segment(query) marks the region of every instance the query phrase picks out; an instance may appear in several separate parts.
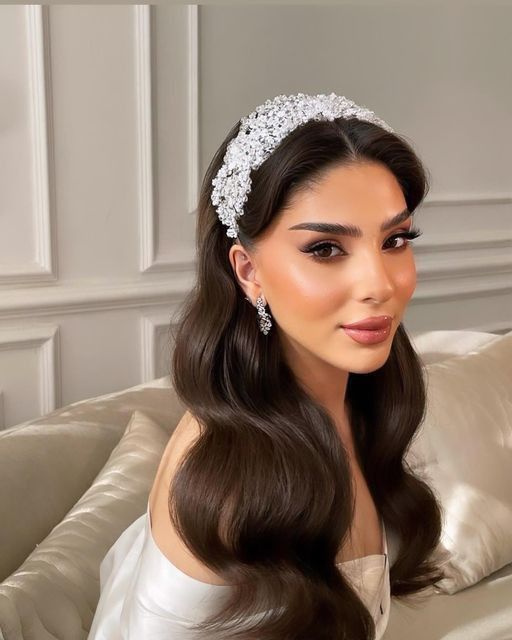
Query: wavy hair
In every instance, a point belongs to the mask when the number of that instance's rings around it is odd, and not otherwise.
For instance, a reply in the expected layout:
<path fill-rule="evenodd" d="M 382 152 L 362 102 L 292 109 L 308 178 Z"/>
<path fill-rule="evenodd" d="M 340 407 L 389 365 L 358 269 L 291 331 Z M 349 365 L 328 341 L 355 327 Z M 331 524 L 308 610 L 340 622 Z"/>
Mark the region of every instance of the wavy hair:
<path fill-rule="evenodd" d="M 240 129 L 237 121 L 214 156 L 203 178 L 197 212 L 197 278 L 170 330 L 174 344 L 170 375 L 175 392 L 199 423 L 200 435 L 185 455 L 169 487 L 169 516 L 189 550 L 232 588 L 216 613 L 194 625 L 194 630 L 209 640 L 231 639 L 264 640 L 375 640 L 375 626 L 372 616 L 335 561 L 341 544 L 351 533 L 355 496 L 348 455 L 330 415 L 301 385 L 283 356 L 278 330 L 264 336 L 259 329 L 254 306 L 248 303 L 227 256 L 232 243 L 210 200 L 213 179 L 221 165 L 228 143 Z M 357 455 L 374 502 L 387 524 L 400 535 L 398 554 L 390 569 L 391 595 L 401 598 L 427 588 L 443 577 L 431 556 L 441 537 L 442 509 L 433 490 L 407 466 L 405 454 L 426 412 L 426 389 L 421 360 L 401 323 L 394 337 L 388 360 L 378 370 L 365 374 L 350 373 L 345 394 Z M 426 169 L 407 140 L 372 123 L 340 117 L 332 121 L 308 121 L 292 131 L 258 169 L 251 172 L 252 185 L 243 215 L 238 219 L 240 243 L 249 251 L 299 190 L 307 188 L 334 166 L 365 162 L 381 163 L 395 175 L 411 213 L 419 206 L 429 188 Z"/>

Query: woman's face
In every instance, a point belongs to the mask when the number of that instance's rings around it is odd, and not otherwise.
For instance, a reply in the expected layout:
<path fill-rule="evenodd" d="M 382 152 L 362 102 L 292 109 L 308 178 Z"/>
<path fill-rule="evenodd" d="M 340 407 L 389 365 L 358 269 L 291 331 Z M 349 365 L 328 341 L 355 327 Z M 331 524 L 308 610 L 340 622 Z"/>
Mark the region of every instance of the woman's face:
<path fill-rule="evenodd" d="M 310 367 L 325 365 L 324 372 L 333 373 L 332 369 L 365 373 L 381 368 L 388 357 L 394 335 L 416 286 L 416 271 L 413 251 L 407 240 L 396 235 L 411 228 L 412 218 L 406 217 L 384 231 L 382 225 L 407 208 L 403 193 L 394 175 L 384 166 L 372 162 L 350 166 L 341 166 L 329 170 L 319 184 L 295 197 L 288 208 L 282 211 L 258 243 L 256 251 L 249 256 L 238 244 L 230 249 L 231 262 L 246 293 L 254 303 L 259 294 L 263 295 L 272 319 L 272 331 L 280 331 L 287 352 L 305 374 Z M 380 315 L 392 316 L 391 330 L 387 339 L 377 344 L 363 345 L 352 339 L 340 326 Z M 360 237 L 297 228 L 307 223 L 327 223 L 360 228 Z M 313 251 L 312 245 L 329 242 Z"/>

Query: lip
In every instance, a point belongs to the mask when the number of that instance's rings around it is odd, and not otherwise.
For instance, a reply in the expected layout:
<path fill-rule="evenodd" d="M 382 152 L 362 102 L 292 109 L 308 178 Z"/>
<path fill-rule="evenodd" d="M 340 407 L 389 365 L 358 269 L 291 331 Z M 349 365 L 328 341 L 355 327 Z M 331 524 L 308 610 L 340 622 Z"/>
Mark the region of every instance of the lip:
<path fill-rule="evenodd" d="M 351 329 L 365 331 L 380 331 L 389 329 L 392 321 L 392 317 L 383 315 L 381 316 L 369 317 L 357 322 L 341 325 L 345 329 Z"/>

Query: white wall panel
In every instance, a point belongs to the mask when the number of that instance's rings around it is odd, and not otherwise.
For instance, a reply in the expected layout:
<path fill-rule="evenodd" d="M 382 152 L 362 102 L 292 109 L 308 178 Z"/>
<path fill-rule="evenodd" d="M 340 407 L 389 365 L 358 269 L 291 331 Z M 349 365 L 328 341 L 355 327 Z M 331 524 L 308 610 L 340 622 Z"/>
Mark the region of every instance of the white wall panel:
<path fill-rule="evenodd" d="M 144 315 L 141 319 L 141 323 L 142 359 L 141 381 L 144 382 L 170 374 L 171 370 L 171 362 L 172 352 L 174 345 L 172 337 L 170 333 L 172 319 L 169 314 L 161 314 Z"/>
<path fill-rule="evenodd" d="M 5 326 L 0 329 L 0 370 L 2 374 L 2 390 L 3 400 L 0 415 L 3 429 L 29 419 L 35 415 L 43 415 L 60 406 L 60 352 L 59 327 L 52 325 L 42 324 L 38 326 L 10 327 Z"/>
<path fill-rule="evenodd" d="M 163 5 L 150 7 L 146 5 L 137 9 L 136 49 L 138 77 L 139 130 L 141 201 L 141 272 L 189 270 L 195 258 L 195 212 L 198 196 L 198 79 L 197 56 L 197 9 L 186 5 L 170 7 Z"/>
<path fill-rule="evenodd" d="M 477 298 L 482 294 L 500 293 L 510 305 L 512 289 L 512 197 L 497 197 L 430 199 L 415 215 L 416 226 L 420 227 L 425 234 L 414 244 L 419 284 L 412 302 L 443 299 L 453 300 L 471 295 Z M 512 321 L 512 306 L 508 315 L 504 322 Z"/>
<path fill-rule="evenodd" d="M 0 391 L 3 401 L 0 426 L 4 428 L 41 415 L 63 404 L 137 384 L 144 370 L 158 372 L 166 368 L 164 328 L 155 324 L 150 356 L 144 351 L 140 329 L 141 317 L 169 317 L 192 285 L 194 274 L 194 233 L 198 175 L 197 90 L 197 6 L 168 8 L 154 25 L 154 7 L 131 5 L 61 5 L 57 6 L 0 7 L 0 60 L 16 59 L 16 66 L 4 61 L 2 79 L 5 99 L 0 106 L 3 128 L 0 162 L 9 172 L 0 172 Z M 47 324 L 59 326 L 61 349 L 36 342 Z M 35 333 L 33 348 L 13 337 L 13 330 Z M 158 89 L 159 77 L 166 86 Z"/>
<path fill-rule="evenodd" d="M 60 277 L 63 281 L 97 278 L 117 279 L 136 276 L 138 260 L 138 203 L 136 87 L 134 41 L 135 7 L 127 5 L 59 5 L 50 7 L 51 51 L 55 129 L 56 203 L 58 218 L 57 233 L 59 252 Z"/>
<path fill-rule="evenodd" d="M 41 6 L 33 5 L 2 7 L 2 19 L 0 23 L 0 41 L 2 45 L 2 54 L 0 58 L 0 76 L 2 80 L 2 103 L 0 107 L 2 148 L 1 155 L 3 161 L 0 176 L 0 285 L 50 281 L 54 280 L 52 252 L 51 205 L 50 196 L 51 192 L 49 158 L 51 151 L 48 135 L 49 122 L 47 108 L 51 95 L 47 82 L 48 59 L 47 30 Z"/>

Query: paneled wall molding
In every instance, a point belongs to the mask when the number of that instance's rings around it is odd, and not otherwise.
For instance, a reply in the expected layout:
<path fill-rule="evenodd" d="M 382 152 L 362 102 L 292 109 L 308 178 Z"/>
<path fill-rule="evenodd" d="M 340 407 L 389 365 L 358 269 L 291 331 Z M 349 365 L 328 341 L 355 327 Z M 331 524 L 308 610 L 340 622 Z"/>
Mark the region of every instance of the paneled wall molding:
<path fill-rule="evenodd" d="M 3 430 L 5 427 L 5 417 L 4 410 L 3 397 L 3 393 L 4 392 L 0 391 L 0 430 Z"/>
<path fill-rule="evenodd" d="M 415 245 L 418 285 L 414 296 L 416 300 L 438 300 L 500 292 L 512 291 L 512 234 L 508 229 L 479 232 L 457 232 L 456 238 L 431 236 L 430 241 Z M 177 270 L 163 281 L 79 282 L 46 287 L 42 286 L 4 291 L 0 298 L 0 318 L 22 317 L 29 311 L 31 315 L 42 316 L 57 313 L 71 313 L 168 303 L 183 298 L 195 281 L 195 263 L 182 263 L 183 272 Z"/>
<path fill-rule="evenodd" d="M 477 281 L 475 277 L 458 277 L 454 276 L 449 279 L 429 282 L 430 281 L 422 281 L 419 274 L 417 287 L 409 304 L 413 305 L 417 304 L 441 302 L 466 299 L 469 298 L 483 298 L 500 294 L 506 295 L 512 293 L 512 280 L 511 276 L 512 272 L 490 276 L 488 275 L 479 276 Z"/>
<path fill-rule="evenodd" d="M 445 235 L 431 235 L 428 242 L 416 245 L 414 251 L 417 258 L 417 270 L 424 282 L 461 276 L 480 278 L 484 277 L 491 278 L 499 287 L 499 276 L 506 275 L 512 284 L 512 233 L 509 229 L 477 232 L 457 232 L 457 240 Z"/>
<path fill-rule="evenodd" d="M 0 351 L 39 348 L 39 412 L 43 415 L 61 406 L 60 348 L 59 339 L 59 327 L 54 325 L 46 326 L 22 327 L 18 328 L 0 327 Z"/>
<path fill-rule="evenodd" d="M 456 240 L 447 233 L 429 234 L 428 239 L 415 246 L 418 254 L 434 255 L 438 253 L 444 253 L 449 251 L 462 252 L 489 250 L 509 250 L 512 246 L 512 228 L 508 229 L 489 229 L 478 231 L 457 231 Z"/>
<path fill-rule="evenodd" d="M 437 208 L 456 207 L 465 212 L 473 206 L 494 207 L 507 204 L 503 218 L 507 225 L 501 228 L 494 226 L 484 229 L 459 229 L 455 232 L 432 233 L 414 245 L 414 251 L 417 258 L 418 286 L 411 303 L 441 300 L 448 298 L 464 298 L 502 292 L 509 294 L 512 290 L 512 236 L 511 213 L 512 195 L 508 193 L 480 194 L 475 193 L 471 194 L 441 194 L 426 200 L 421 206 L 418 214 L 421 227 L 422 208 Z"/>
<path fill-rule="evenodd" d="M 508 193 L 482 194 L 469 194 L 465 193 L 464 195 L 460 194 L 449 194 L 439 195 L 425 200 L 421 207 L 459 206 L 478 205 L 484 205 L 489 204 L 493 205 L 504 204 L 512 204 L 512 195 Z"/>
<path fill-rule="evenodd" d="M 156 378 L 159 374 L 157 367 L 159 359 L 157 350 L 160 343 L 159 337 L 165 334 L 167 340 L 171 320 L 169 314 L 154 314 L 141 317 L 141 382 L 147 382 Z M 168 375 L 167 371 L 162 375 Z"/>
<path fill-rule="evenodd" d="M 140 272 L 147 273 L 183 269 L 194 257 L 190 250 L 185 250 L 182 255 L 170 254 L 157 254 L 156 246 L 157 234 L 157 209 L 155 205 L 156 164 L 157 160 L 154 144 L 153 109 L 153 75 L 152 62 L 154 58 L 151 34 L 151 19 L 153 8 L 149 5 L 136 5 L 135 10 L 135 45 L 136 59 L 138 120 L 139 172 Z M 188 184 L 186 205 L 188 214 L 195 214 L 198 199 L 199 185 L 198 110 L 198 14 L 197 5 L 188 5 L 185 11 L 176 14 L 175 19 L 183 21 L 182 29 L 187 35 L 187 48 L 183 56 L 187 61 L 186 87 L 181 91 L 187 96 L 187 164 Z"/>
<path fill-rule="evenodd" d="M 120 282 L 110 281 L 106 283 L 78 283 L 46 287 L 29 288 L 4 292 L 0 296 L 0 319 L 26 318 L 28 313 L 32 317 L 59 314 L 79 313 L 121 309 L 171 303 L 182 299 L 193 285 L 193 274 L 188 274 L 189 277 L 174 278 L 172 282 L 167 281 L 143 282 Z"/>
<path fill-rule="evenodd" d="M 54 198 L 53 141 L 51 119 L 52 108 L 50 70 L 49 47 L 48 7 L 39 5 L 25 5 L 24 9 L 26 22 L 27 38 L 28 83 L 29 103 L 27 109 L 30 119 L 32 163 L 31 169 L 34 207 L 33 212 L 35 239 L 35 259 L 29 263 L 5 264 L 0 267 L 0 284 L 21 284 L 56 281 L 52 244 L 52 213 Z"/>

